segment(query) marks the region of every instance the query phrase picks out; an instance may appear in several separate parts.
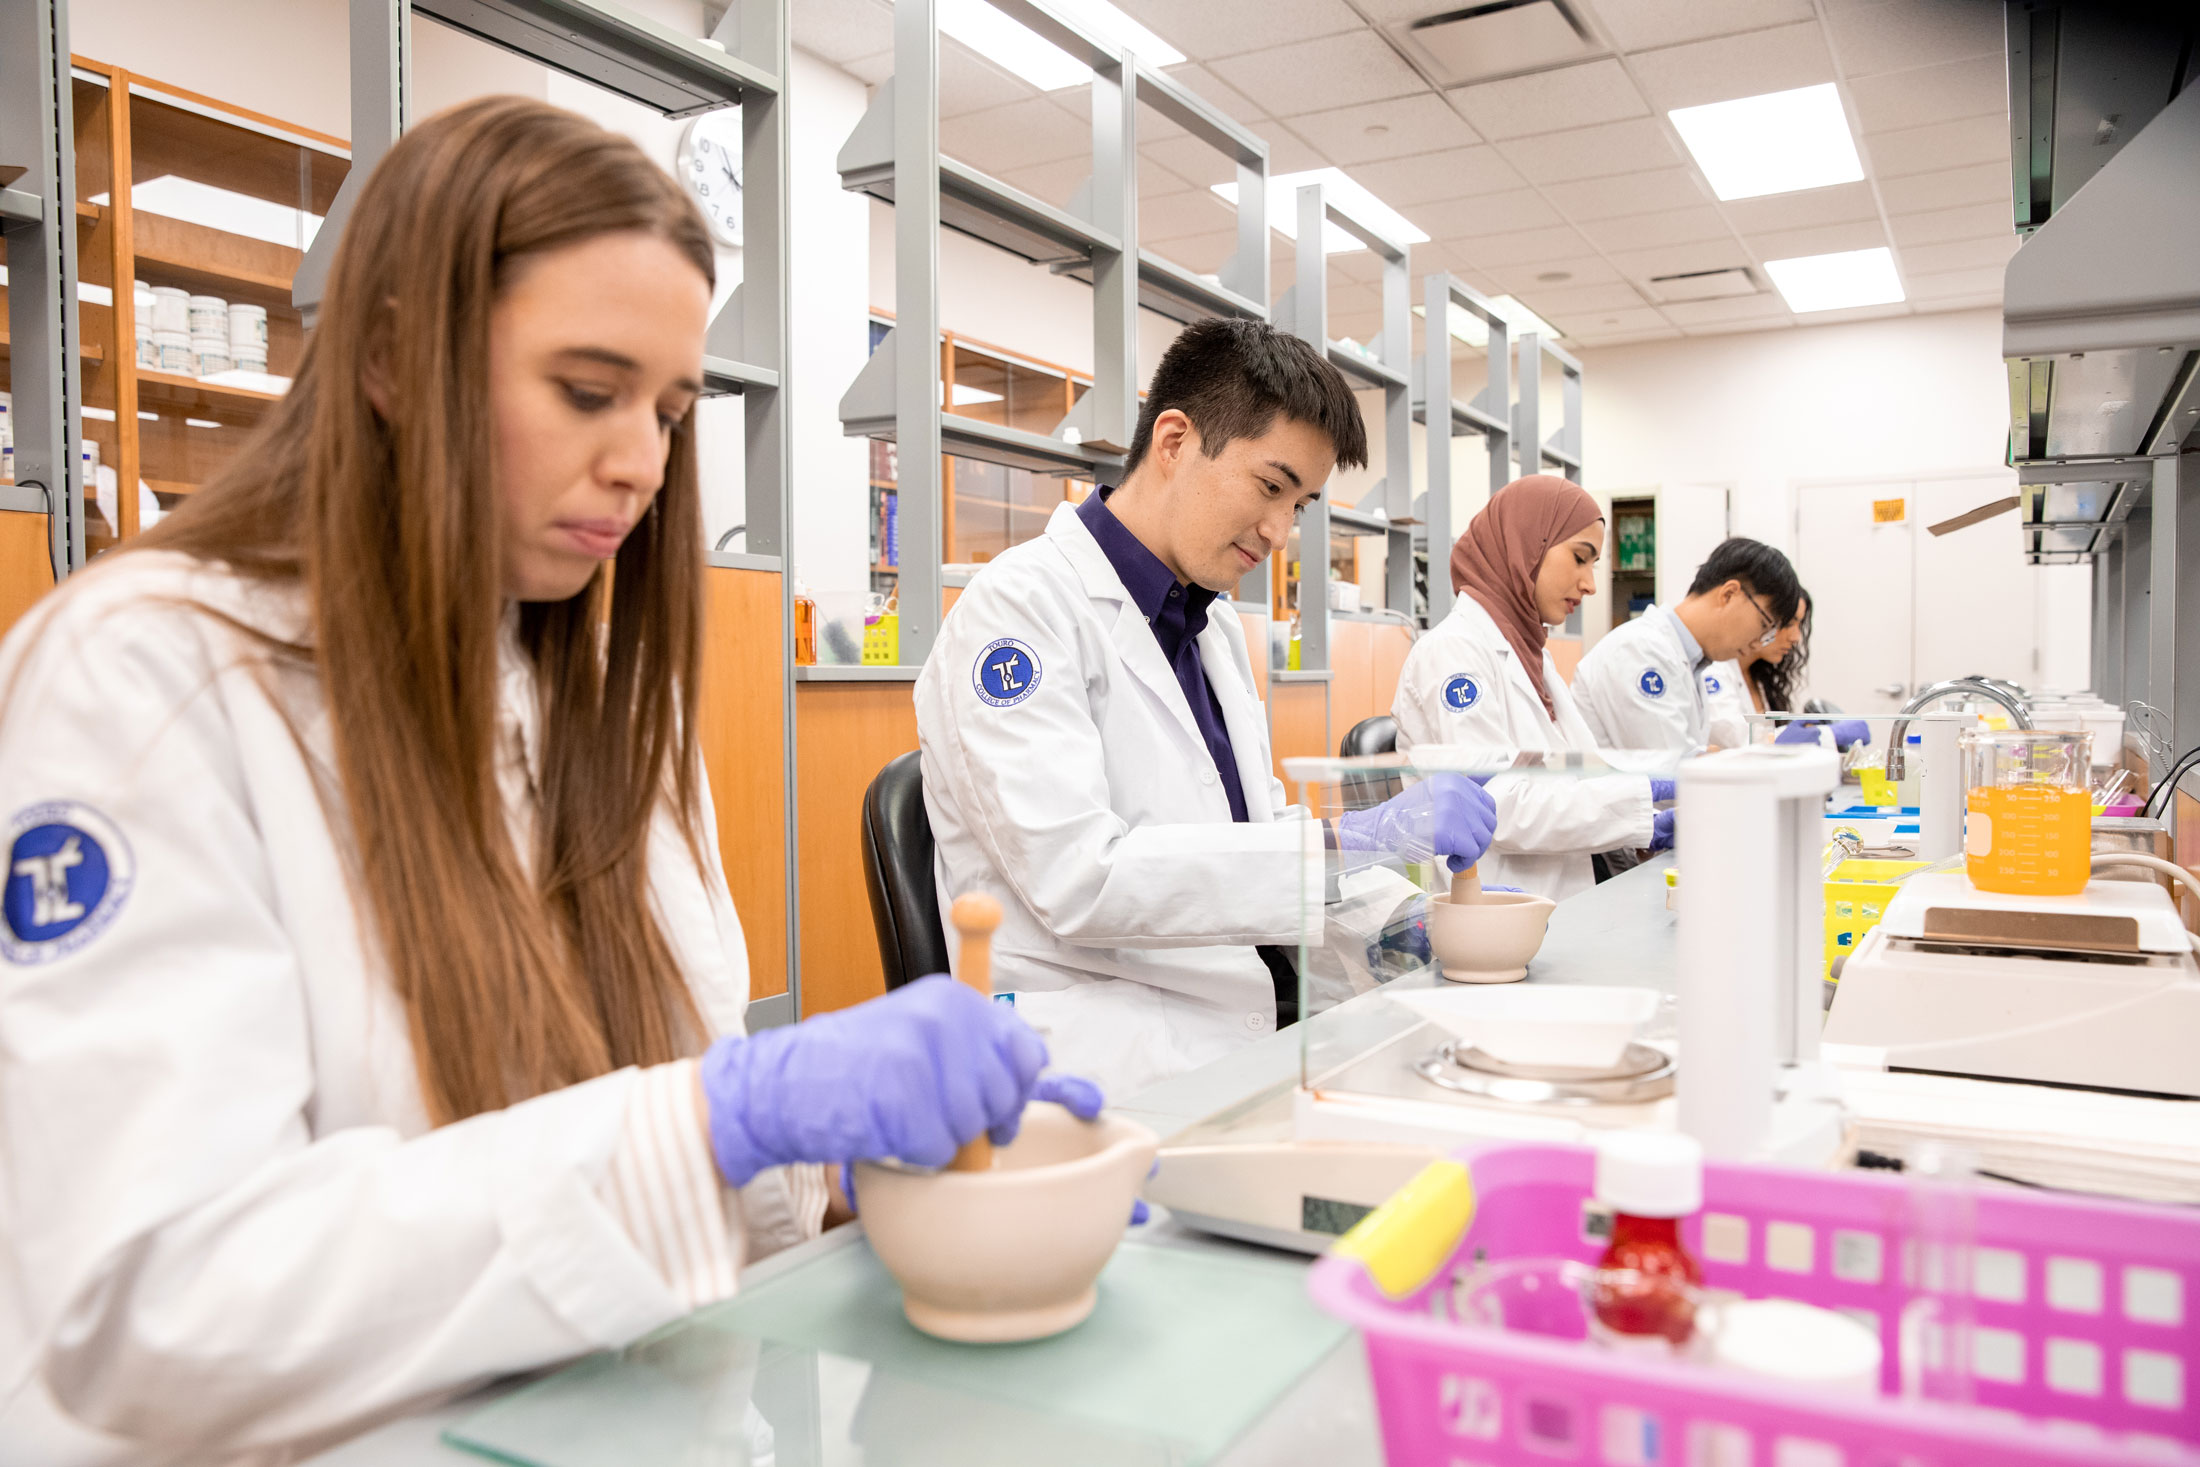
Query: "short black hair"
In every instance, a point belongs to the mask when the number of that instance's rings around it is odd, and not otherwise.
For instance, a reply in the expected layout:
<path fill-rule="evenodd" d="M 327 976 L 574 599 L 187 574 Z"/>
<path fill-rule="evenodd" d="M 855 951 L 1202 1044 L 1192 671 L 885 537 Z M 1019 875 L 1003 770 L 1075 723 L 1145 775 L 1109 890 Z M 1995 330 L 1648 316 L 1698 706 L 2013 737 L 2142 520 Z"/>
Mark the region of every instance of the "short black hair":
<path fill-rule="evenodd" d="M 1763 600 L 1764 608 L 1782 627 L 1795 617 L 1803 592 L 1792 564 L 1782 552 L 1761 542 L 1742 537 L 1732 537 L 1720 543 L 1700 565 L 1687 594 L 1703 595 L 1731 580 L 1740 582 L 1746 589 Z"/>
<path fill-rule="evenodd" d="M 1203 454 L 1212 459 L 1234 439 L 1265 434 L 1279 415 L 1311 425 L 1331 441 L 1338 467 L 1363 467 L 1368 463 L 1365 425 L 1349 382 L 1311 344 L 1256 321 L 1216 317 L 1191 324 L 1174 339 L 1158 365 L 1141 408 L 1125 471 L 1135 470 L 1148 452 L 1157 416 L 1171 409 L 1182 411 L 1199 433 Z"/>

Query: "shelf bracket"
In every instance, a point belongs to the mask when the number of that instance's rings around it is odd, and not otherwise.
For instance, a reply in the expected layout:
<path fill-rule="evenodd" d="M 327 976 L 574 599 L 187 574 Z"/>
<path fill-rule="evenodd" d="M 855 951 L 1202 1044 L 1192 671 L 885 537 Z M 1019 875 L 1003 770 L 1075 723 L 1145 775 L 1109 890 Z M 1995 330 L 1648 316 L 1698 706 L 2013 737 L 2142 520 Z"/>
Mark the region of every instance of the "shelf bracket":
<path fill-rule="evenodd" d="M 351 163 L 319 231 L 293 276 L 292 298 L 308 331 L 314 327 L 334 256 L 356 198 L 370 174 L 410 122 L 411 100 L 410 0 L 351 0 L 349 34 L 351 109 Z"/>

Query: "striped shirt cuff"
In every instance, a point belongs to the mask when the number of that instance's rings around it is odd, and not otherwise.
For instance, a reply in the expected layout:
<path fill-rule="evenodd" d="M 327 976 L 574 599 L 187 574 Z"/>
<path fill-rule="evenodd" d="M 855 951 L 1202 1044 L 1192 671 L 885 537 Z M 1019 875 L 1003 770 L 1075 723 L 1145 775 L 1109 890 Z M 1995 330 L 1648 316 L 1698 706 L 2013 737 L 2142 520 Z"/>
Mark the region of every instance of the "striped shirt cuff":
<path fill-rule="evenodd" d="M 682 1060 L 642 1069 L 630 1094 L 619 1139 L 595 1191 L 686 1311 L 733 1295 L 742 1248 L 734 1206 L 717 1171 L 696 1103 L 697 1062 Z"/>

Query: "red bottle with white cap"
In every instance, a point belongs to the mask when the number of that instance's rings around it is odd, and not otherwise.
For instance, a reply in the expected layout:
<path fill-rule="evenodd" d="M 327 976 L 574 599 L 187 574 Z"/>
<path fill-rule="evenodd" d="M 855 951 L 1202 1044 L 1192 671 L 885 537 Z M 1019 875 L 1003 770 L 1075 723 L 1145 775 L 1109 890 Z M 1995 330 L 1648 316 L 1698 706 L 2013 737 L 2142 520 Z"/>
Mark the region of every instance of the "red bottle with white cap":
<path fill-rule="evenodd" d="M 1695 1138 L 1677 1134 L 1627 1131 L 1614 1133 L 1598 1141 L 1594 1195 L 1614 1212 L 1610 1243 L 1599 1262 L 1591 1294 L 1596 1338 L 1616 1346 L 1664 1352 L 1682 1351 L 1695 1336 L 1697 1303 L 1702 1281 L 1699 1264 L 1680 1242 L 1679 1221 L 1701 1210 L 1703 1194 L 1703 1151 Z"/>

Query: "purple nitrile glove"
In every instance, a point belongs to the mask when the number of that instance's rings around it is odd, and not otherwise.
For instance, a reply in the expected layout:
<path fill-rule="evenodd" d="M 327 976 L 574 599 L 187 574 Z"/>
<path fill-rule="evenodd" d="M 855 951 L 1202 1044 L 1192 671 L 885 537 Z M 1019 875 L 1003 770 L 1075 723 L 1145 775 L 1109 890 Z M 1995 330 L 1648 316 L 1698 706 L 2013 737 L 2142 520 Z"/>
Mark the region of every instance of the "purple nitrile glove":
<path fill-rule="evenodd" d="M 986 1134 L 998 1145 L 1014 1140 L 1026 1102 L 1038 1092 L 1048 1055 L 1043 1041 L 1008 1005 L 998 1004 L 944 975 L 933 975 L 854 1007 L 750 1036 L 728 1036 L 713 1044 L 700 1063 L 714 1158 L 725 1181 L 739 1187 L 768 1167 L 800 1162 L 835 1164 L 861 1159 L 892 1158 L 922 1166 L 944 1167 L 962 1145 Z"/>
<path fill-rule="evenodd" d="M 1654 853 L 1671 849 L 1675 842 L 1675 810 L 1662 810 L 1654 815 L 1652 842 L 1648 849 Z"/>
<path fill-rule="evenodd" d="M 1819 730 L 1824 724 L 1819 720 L 1799 720 L 1786 723 L 1773 741 L 1780 745 L 1816 745 L 1819 741 Z"/>
<path fill-rule="evenodd" d="M 1676 798 L 1676 785 L 1674 780 L 1670 778 L 1653 776 L 1650 779 L 1652 804 L 1668 804 Z"/>
<path fill-rule="evenodd" d="M 1837 749 L 1845 752 L 1857 743 L 1870 744 L 1871 736 L 1869 725 L 1862 719 L 1846 719 L 1835 722 L 1831 727 Z"/>
<path fill-rule="evenodd" d="M 1483 884 L 1480 889 L 1486 893 L 1525 894 L 1524 889 L 1515 886 L 1492 884 Z"/>
<path fill-rule="evenodd" d="M 1409 788 L 1405 792 L 1369 809 L 1347 812 L 1336 820 L 1337 843 L 1344 850 L 1386 852 L 1413 861 L 1443 856 L 1454 873 L 1479 861 L 1494 839 L 1496 805 L 1478 779 L 1452 773 L 1436 773 Z"/>

